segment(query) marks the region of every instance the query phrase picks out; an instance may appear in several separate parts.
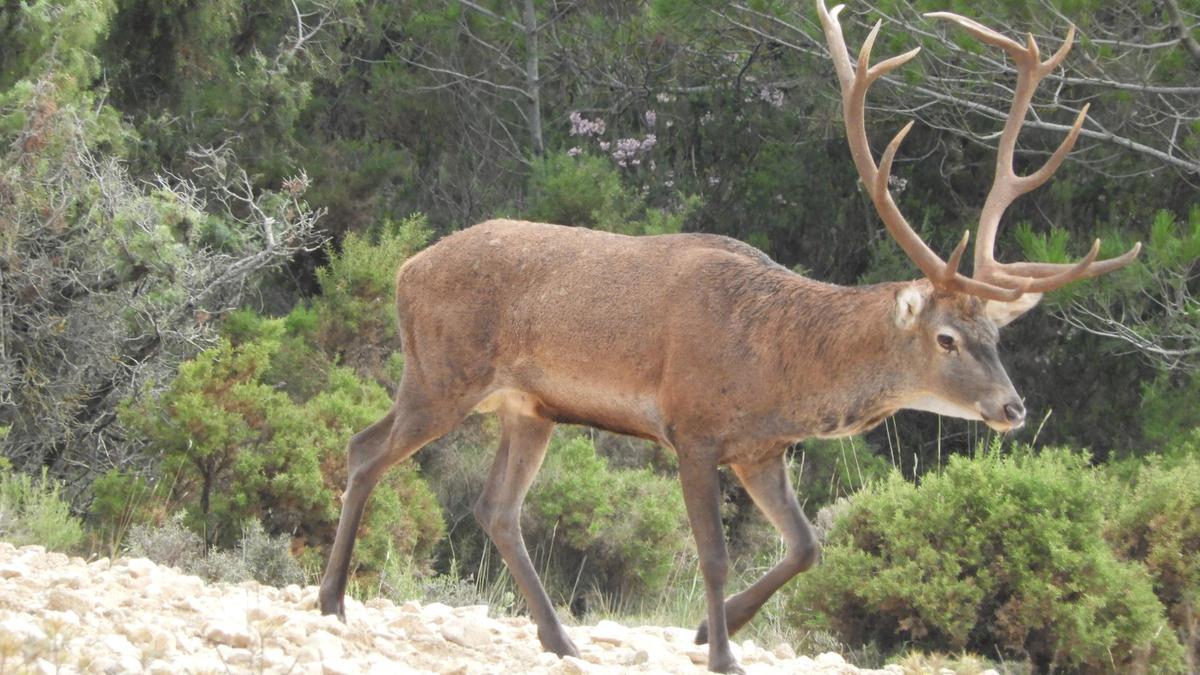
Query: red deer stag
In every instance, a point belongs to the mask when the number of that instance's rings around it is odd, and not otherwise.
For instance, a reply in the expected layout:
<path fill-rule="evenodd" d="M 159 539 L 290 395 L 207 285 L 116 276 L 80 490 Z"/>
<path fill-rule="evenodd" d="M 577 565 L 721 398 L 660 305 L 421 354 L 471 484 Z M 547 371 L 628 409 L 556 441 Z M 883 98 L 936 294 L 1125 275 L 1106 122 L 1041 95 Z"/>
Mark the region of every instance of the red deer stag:
<path fill-rule="evenodd" d="M 343 600 L 353 543 L 367 497 L 384 471 L 450 430 L 472 411 L 495 412 L 501 420 L 501 441 L 473 514 L 499 550 L 527 603 L 544 649 L 560 655 L 578 655 L 532 566 L 519 526 L 522 502 L 542 462 L 555 422 L 583 424 L 652 440 L 676 451 L 688 518 L 694 531 L 707 598 L 707 620 L 698 627 L 697 643 L 710 643 L 708 668 L 717 672 L 743 672 L 730 651 L 729 636 L 744 625 L 779 587 L 818 559 L 818 544 L 789 484 L 783 450 L 803 438 L 844 436 L 865 431 L 903 407 L 983 421 L 1001 432 L 1022 426 L 1026 412 L 997 355 L 997 330 L 1031 308 L 1045 291 L 1120 268 L 1136 257 L 1139 245 L 1118 258 L 1096 262 L 1099 241 L 1079 264 L 997 263 L 992 249 L 1002 212 L 1016 197 L 1046 182 L 1072 148 L 1084 114 L 1046 164 L 1028 177 L 1014 174 L 1014 147 L 1035 86 L 1065 58 L 1072 39 L 1044 63 L 1031 36 L 1026 47 L 961 16 L 936 13 L 1008 52 L 1019 71 L 1013 104 L 1002 135 L 994 183 L 981 213 L 972 279 L 956 271 L 967 242 L 966 235 L 945 263 L 909 227 L 887 190 L 890 167 L 907 125 L 874 164 L 864 124 L 864 100 L 869 84 L 913 58 L 917 49 L 870 67 L 869 58 L 878 23 L 852 64 L 836 16 L 816 1 L 842 91 L 845 123 L 853 161 L 886 227 L 927 278 L 848 289 L 797 276 L 743 242 L 706 234 L 631 237 L 554 225 L 494 220 L 457 232 L 410 259 L 397 273 L 397 307 L 406 366 L 394 406 L 386 416 L 352 438 L 348 449 L 349 477 L 336 537 L 320 590 L 321 611 L 344 616 Z M 787 556 L 748 589 L 725 599 L 728 560 L 719 514 L 718 467 L 727 463 L 787 544 Z"/>

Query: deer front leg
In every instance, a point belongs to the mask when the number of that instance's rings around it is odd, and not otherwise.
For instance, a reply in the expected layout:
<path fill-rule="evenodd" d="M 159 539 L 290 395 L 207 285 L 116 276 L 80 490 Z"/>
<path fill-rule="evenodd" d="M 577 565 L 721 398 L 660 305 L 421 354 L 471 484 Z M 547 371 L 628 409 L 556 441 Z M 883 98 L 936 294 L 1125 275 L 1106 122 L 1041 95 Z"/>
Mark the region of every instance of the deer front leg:
<path fill-rule="evenodd" d="M 746 590 L 731 597 L 725 602 L 726 620 L 729 634 L 733 634 L 751 620 L 764 603 L 788 580 L 813 566 L 819 557 L 820 548 L 813 529 L 804 515 L 790 483 L 784 458 L 780 455 L 757 464 L 735 464 L 731 467 L 758 507 L 779 532 L 787 547 L 786 556 Z M 703 644 L 708 640 L 708 625 L 705 621 L 697 629 L 696 644 Z"/>
<path fill-rule="evenodd" d="M 502 440 L 483 491 L 474 508 L 475 518 L 496 546 L 526 602 L 538 630 L 539 639 L 544 649 L 560 656 L 579 656 L 578 649 L 567 635 L 540 580 L 527 552 L 520 526 L 521 507 L 525 496 L 543 461 L 554 423 L 546 419 L 514 415 L 502 415 Z"/>
<path fill-rule="evenodd" d="M 730 648 L 724 599 L 724 591 L 729 562 L 719 513 L 720 495 L 716 451 L 682 451 L 679 456 L 680 476 L 687 513 L 697 544 L 700 568 L 705 584 L 708 624 L 715 627 L 709 638 L 709 653 L 708 670 L 720 673 L 745 673 L 734 658 Z"/>

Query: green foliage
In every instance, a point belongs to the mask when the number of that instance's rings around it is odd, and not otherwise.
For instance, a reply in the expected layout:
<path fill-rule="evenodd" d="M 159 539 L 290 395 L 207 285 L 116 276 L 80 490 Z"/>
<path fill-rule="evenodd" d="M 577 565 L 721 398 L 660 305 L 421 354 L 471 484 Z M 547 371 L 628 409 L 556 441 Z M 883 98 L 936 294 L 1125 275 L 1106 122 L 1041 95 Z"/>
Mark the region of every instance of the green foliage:
<path fill-rule="evenodd" d="M 585 153 L 573 157 L 564 152 L 549 154 L 535 162 L 530 175 L 531 205 L 526 215 L 530 219 L 575 226 L 583 226 L 627 234 L 667 234 L 681 231 L 684 218 L 701 203 L 697 197 L 683 198 L 676 209 L 653 208 L 648 206 L 644 196 L 624 184 L 621 175 L 610 159 Z"/>
<path fill-rule="evenodd" d="M 169 481 L 169 477 L 153 484 L 144 477 L 113 469 L 98 477 L 91 485 L 93 497 L 88 513 L 91 533 L 96 542 L 115 557 L 131 527 L 164 521 L 166 517 L 167 501 L 164 486 Z"/>
<path fill-rule="evenodd" d="M 637 206 L 622 186 L 619 173 L 605 158 L 588 155 L 573 157 L 561 152 L 551 154 L 535 162 L 530 179 L 533 197 L 528 217 L 535 220 L 588 227 L 619 226 L 631 220 Z"/>
<path fill-rule="evenodd" d="M 686 554 L 690 540 L 681 493 L 677 480 L 658 476 L 646 469 L 610 469 L 606 460 L 596 454 L 592 441 L 584 434 L 556 436 L 527 500 L 526 513 L 531 525 L 527 530 L 532 540 L 554 541 L 555 554 L 549 562 L 559 567 L 567 578 L 572 578 L 585 557 L 596 586 L 606 592 L 629 591 L 655 591 L 661 589 L 675 559 Z"/>
<path fill-rule="evenodd" d="M 263 319 L 241 313 L 230 322 L 238 344 L 226 339 L 181 366 L 178 376 L 157 402 L 128 405 L 122 412 L 127 424 L 143 433 L 162 455 L 160 474 L 174 478 L 168 498 L 171 504 L 186 509 L 188 526 L 203 533 L 207 544 L 233 545 L 244 523 L 262 521 L 270 535 L 287 533 L 300 545 L 322 547 L 331 541 L 338 514 L 336 495 L 345 481 L 345 448 L 350 435 L 384 415 L 391 402 L 380 385 L 365 381 L 346 368 L 322 362 L 322 381 L 295 386 L 287 380 L 295 371 L 278 369 L 277 362 L 295 365 L 320 358 L 320 353 L 287 329 L 305 326 L 305 320 Z M 359 559 L 366 570 L 378 568 L 390 541 L 404 554 L 425 561 L 443 528 L 436 504 L 412 464 L 393 470 L 372 495 L 359 540 Z"/>
<path fill-rule="evenodd" d="M 0 539 L 18 546 L 37 544 L 55 551 L 71 551 L 83 540 L 83 530 L 81 521 L 71 514 L 69 505 L 62 496 L 60 484 L 49 478 L 44 468 L 39 479 L 35 479 L 26 474 L 14 473 L 6 459 L 0 458 Z"/>
<path fill-rule="evenodd" d="M 1193 373 L 1200 370 L 1200 364 L 1195 357 L 1200 351 L 1200 304 L 1195 295 L 1195 278 L 1200 265 L 1200 207 L 1191 204 L 1187 210 L 1158 209 L 1154 213 L 1148 239 L 1138 260 L 1118 274 L 1105 275 L 1086 284 L 1071 285 L 1052 294 L 1048 304 L 1073 319 L 1073 323 L 1103 335 L 1113 335 L 1132 346 L 1148 360 L 1163 365 L 1162 371 L 1179 370 Z M 1065 262 L 1066 231 L 1055 229 L 1047 236 L 1038 236 L 1023 227 L 1018 233 L 1021 246 L 1032 259 Z M 1132 237 L 1114 227 L 1105 237 L 1100 257 L 1116 256 L 1133 245 Z M 1165 373 L 1152 386 L 1162 389 Z M 1176 385 L 1185 378 L 1175 377 Z"/>
<path fill-rule="evenodd" d="M 311 315 L 293 316 L 294 328 L 315 329 L 314 342 L 327 353 L 366 376 L 382 380 L 387 372 L 383 368 L 389 355 L 399 351 L 400 345 L 395 319 L 394 297 L 396 272 L 405 260 L 426 245 L 431 235 L 423 215 L 414 214 L 398 222 L 386 222 L 375 238 L 350 233 L 343 239 L 340 252 L 328 247 L 329 263 L 316 272 L 321 294 L 313 300 Z"/>
<path fill-rule="evenodd" d="M 868 485 L 888 476 L 893 467 L 885 458 L 878 455 L 863 438 L 858 436 L 832 440 L 822 440 L 816 439 L 805 441 L 793 458 L 792 480 L 794 487 L 803 500 L 806 511 L 814 513 L 819 509 L 834 502 L 840 497 L 848 497 Z"/>
<path fill-rule="evenodd" d="M 129 457 L 140 456 L 136 434 L 128 434 L 115 419 L 117 402 L 169 380 L 176 365 L 211 339 L 210 311 L 239 304 L 258 271 L 281 263 L 310 240 L 313 215 L 301 199 L 303 179 L 281 192 L 263 191 L 243 181 L 239 166 L 228 152 L 194 153 L 190 165 L 169 178 L 129 174 L 129 157 L 140 148 L 137 135 L 126 125 L 98 82 L 105 71 L 96 53 L 117 9 L 114 2 L 73 1 L 16 3 L 2 12 L 0 30 L 7 39 L 0 85 L 0 269 L 5 277 L 0 289 L 0 418 L 12 430 L 1 442 L 18 468 L 32 473 L 46 465 L 54 476 L 69 476 L 74 498 L 86 495 L 87 482 Z"/>
<path fill-rule="evenodd" d="M 539 476 L 529 500 L 529 505 L 532 512 L 561 528 L 563 540 L 576 549 L 586 549 L 592 546 L 609 526 L 616 511 L 612 498 L 614 491 L 605 459 L 596 455 L 592 442 L 584 434 L 556 444 L 549 452 L 549 457 Z"/>
<path fill-rule="evenodd" d="M 798 625 L 834 629 L 849 644 L 872 642 L 889 651 L 909 645 L 925 650 L 968 651 L 1030 660 L 1037 668 L 1092 672 L 1148 668 L 1158 673 L 1183 670 L 1180 644 L 1164 626 L 1166 618 L 1143 566 L 1118 560 L 1101 537 L 1108 484 L 1100 473 L 1088 468 L 1088 456 L 1059 450 L 1005 457 L 993 452 L 975 458 L 953 457 L 943 473 L 926 476 L 918 487 L 896 475 L 857 494 L 825 547 L 823 564 L 795 581 L 788 609 Z"/>
<path fill-rule="evenodd" d="M 1120 495 L 1114 505 L 1115 512 L 1107 536 L 1124 559 L 1141 561 L 1150 572 L 1155 593 L 1164 605 L 1180 639 L 1188 651 L 1190 665 L 1200 663 L 1200 429 L 1195 429 L 1189 451 L 1173 461 L 1153 461 L 1139 471 L 1135 485 L 1129 494 Z"/>
<path fill-rule="evenodd" d="M 1154 379 L 1143 385 L 1142 394 L 1141 416 L 1144 435 L 1147 441 L 1160 449 L 1168 449 L 1185 441 L 1200 428 L 1200 406 L 1194 405 L 1200 398 L 1200 370 L 1190 373 L 1161 373 Z"/>

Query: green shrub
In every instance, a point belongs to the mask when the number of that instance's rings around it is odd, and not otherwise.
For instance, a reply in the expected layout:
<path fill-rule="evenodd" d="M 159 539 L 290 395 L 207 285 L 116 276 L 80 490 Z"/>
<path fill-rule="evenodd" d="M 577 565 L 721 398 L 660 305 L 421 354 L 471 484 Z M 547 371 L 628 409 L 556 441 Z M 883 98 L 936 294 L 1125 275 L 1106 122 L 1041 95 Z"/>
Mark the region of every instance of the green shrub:
<path fill-rule="evenodd" d="M 526 503 L 528 541 L 545 543 L 552 553 L 548 562 L 567 583 L 573 583 L 583 567 L 600 590 L 616 594 L 653 592 L 661 589 L 675 560 L 689 550 L 691 539 L 678 480 L 661 477 L 646 469 L 610 469 L 606 460 L 596 454 L 591 439 L 576 432 L 556 436 Z"/>
<path fill-rule="evenodd" d="M 528 502 L 531 513 L 559 530 L 559 536 L 572 547 L 583 550 L 593 546 L 608 527 L 616 511 L 612 478 L 605 459 L 598 456 L 592 443 L 586 436 L 578 435 L 567 440 L 553 443 L 545 463 L 529 495 Z"/>
<path fill-rule="evenodd" d="M 803 499 L 806 511 L 814 513 L 821 508 L 834 503 L 838 498 L 850 496 L 869 483 L 877 481 L 887 476 L 894 469 L 888 459 L 875 453 L 863 437 L 856 436 L 842 439 L 812 439 L 804 441 L 794 456 L 792 480 L 799 496 Z"/>
<path fill-rule="evenodd" d="M 662 589 L 676 559 L 688 552 L 692 536 L 687 524 L 681 489 L 677 479 L 658 475 L 647 469 L 613 471 L 612 490 L 615 514 L 601 540 L 610 561 L 610 575 L 615 579 L 633 579 L 633 589 Z"/>
<path fill-rule="evenodd" d="M 0 457 L 0 539 L 18 546 L 37 544 L 54 551 L 70 551 L 80 543 L 83 537 L 82 522 L 71 514 L 69 503 L 62 497 L 60 484 L 48 478 L 45 468 L 38 480 L 26 474 L 13 472 L 7 460 Z"/>
<path fill-rule="evenodd" d="M 1117 502 L 1108 537 L 1123 558 L 1142 562 L 1151 573 L 1155 593 L 1167 609 L 1168 615 L 1187 651 L 1190 666 L 1193 672 L 1200 663 L 1200 451 L 1174 461 L 1153 461 L 1139 472 L 1135 488 Z M 1200 450 L 1200 430 L 1194 430 L 1195 449 Z"/>
<path fill-rule="evenodd" d="M 1200 406 L 1194 405 L 1200 398 L 1200 371 L 1189 373 L 1179 373 L 1163 372 L 1150 382 L 1143 384 L 1141 412 L 1143 433 L 1147 441 L 1164 450 L 1186 442 L 1188 438 L 1200 425 Z"/>
<path fill-rule="evenodd" d="M 89 511 L 90 529 L 94 544 L 93 549 L 101 547 L 114 557 L 132 527 L 149 523 L 160 523 L 166 519 L 168 506 L 164 484 L 169 483 L 169 479 L 161 479 L 153 484 L 143 477 L 113 469 L 94 480 L 91 487 L 93 496 Z"/>
<path fill-rule="evenodd" d="M 579 226 L 611 228 L 633 220 L 639 204 L 626 193 L 617 170 L 606 159 L 588 155 L 573 157 L 561 152 L 549 154 L 535 162 L 530 179 L 533 204 L 527 217 L 542 221 Z"/>
<path fill-rule="evenodd" d="M 534 161 L 530 178 L 531 206 L 525 215 L 530 219 L 567 225 L 590 227 L 625 234 L 667 234 L 681 231 L 685 218 L 702 204 L 698 196 L 672 197 L 672 208 L 656 208 L 648 205 L 644 193 L 637 188 L 625 186 L 618 171 L 609 159 L 585 153 L 575 157 L 560 151 Z"/>
<path fill-rule="evenodd" d="M 226 339 L 182 366 L 176 378 L 158 400 L 124 408 L 122 421 L 143 433 L 161 455 L 160 475 L 172 478 L 167 499 L 170 506 L 185 509 L 187 525 L 204 536 L 207 545 L 229 548 L 236 544 L 244 522 L 261 521 L 270 535 L 288 534 L 299 549 L 331 543 L 339 512 L 337 496 L 345 484 L 346 443 L 351 435 L 383 416 L 391 399 L 377 383 L 365 381 L 349 369 L 331 364 L 296 335 L 288 334 L 289 322 L 282 319 L 259 319 L 257 323 L 244 316 L 234 323 L 238 345 Z M 357 561 L 367 570 L 379 569 L 388 541 L 419 561 L 426 561 L 444 530 L 438 505 L 411 463 L 392 470 L 373 493 L 359 538 Z M 290 364 L 309 359 L 320 363 L 320 386 L 310 383 L 288 387 L 292 372 L 275 367 L 277 358 Z M 103 511 L 111 517 L 114 508 L 106 506 Z"/>
<path fill-rule="evenodd" d="M 388 373 L 386 366 L 390 355 L 399 351 L 400 345 L 395 318 L 395 277 L 401 264 L 425 245 L 431 236 L 424 217 L 415 214 L 397 223 L 384 226 L 376 239 L 351 233 L 346 236 L 339 251 L 328 249 L 329 263 L 316 272 L 321 294 L 313 300 L 312 317 L 294 314 L 292 328 L 313 331 L 313 340 L 331 359 L 353 368 L 363 376 L 383 381 Z"/>
<path fill-rule="evenodd" d="M 1082 672 L 1112 672 L 1144 667 L 1160 673 L 1183 670 L 1182 651 L 1167 622 L 1145 569 L 1140 564 L 1119 561 L 1102 538 L 1106 491 L 1112 489 L 1100 472 L 1090 469 L 1086 455 L 1056 450 L 1040 454 L 1003 457 L 995 452 L 975 458 L 953 457 L 943 473 L 926 476 L 919 488 L 896 474 L 858 494 L 831 534 L 822 565 L 793 582 L 787 611 L 798 626 L 834 630 L 849 644 L 873 643 L 890 652 L 910 645 L 923 650 L 991 654 L 1030 661 L 1038 670 L 1059 669 Z"/>

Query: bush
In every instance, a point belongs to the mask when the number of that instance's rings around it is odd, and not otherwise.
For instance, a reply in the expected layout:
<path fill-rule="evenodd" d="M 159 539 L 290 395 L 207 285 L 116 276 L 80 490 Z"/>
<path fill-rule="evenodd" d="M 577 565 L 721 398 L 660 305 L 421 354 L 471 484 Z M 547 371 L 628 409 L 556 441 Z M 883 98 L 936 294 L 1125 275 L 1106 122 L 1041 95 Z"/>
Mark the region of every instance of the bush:
<path fill-rule="evenodd" d="M 93 549 L 101 547 L 115 557 L 131 528 L 137 525 L 162 522 L 166 519 L 168 505 L 164 486 L 171 482 L 165 480 L 154 482 L 140 476 L 113 469 L 98 477 L 92 484 L 92 500 L 88 513 Z"/>
<path fill-rule="evenodd" d="M 1173 462 L 1154 461 L 1140 471 L 1135 488 L 1117 502 L 1108 537 L 1123 558 L 1142 562 L 1150 572 L 1155 593 L 1168 610 L 1168 615 L 1187 651 L 1189 665 L 1193 673 L 1200 663 L 1200 451 Z M 1194 449 L 1200 450 L 1200 430 L 1194 430 L 1193 435 L 1197 440 Z"/>
<path fill-rule="evenodd" d="M 305 322 L 255 317 L 244 312 L 229 323 L 237 344 L 227 338 L 183 365 L 174 381 L 157 402 L 126 406 L 122 413 L 125 423 L 141 432 L 162 455 L 159 473 L 171 482 L 164 492 L 168 510 L 184 508 L 187 525 L 204 536 L 206 546 L 234 547 L 244 522 L 261 521 L 269 534 L 294 537 L 298 549 L 331 544 L 339 511 L 336 497 L 345 484 L 346 445 L 350 435 L 382 417 L 390 405 L 389 396 L 377 383 L 366 381 L 347 368 L 333 365 L 295 332 Z M 359 537 L 357 562 L 370 571 L 380 568 L 389 541 L 419 562 L 426 561 L 444 529 L 437 503 L 411 463 L 391 471 L 373 492 Z M 122 484 L 114 481 L 113 490 L 103 493 L 104 513 L 112 514 L 122 501 Z M 298 373 L 276 367 L 276 360 L 291 364 L 313 361 L 320 366 Z M 312 381 L 289 387 L 291 376 Z"/>
<path fill-rule="evenodd" d="M 362 376 L 385 381 L 398 382 L 398 373 L 388 373 L 389 357 L 399 352 L 400 344 L 395 318 L 394 298 L 396 273 L 403 262 L 426 244 L 431 235 L 423 216 L 413 215 L 397 223 L 386 223 L 376 239 L 351 233 L 343 240 L 340 252 L 328 249 L 329 263 L 316 272 L 321 294 L 314 299 L 311 321 L 316 345 L 337 362 L 355 369 Z"/>
<path fill-rule="evenodd" d="M 572 583 L 586 564 L 588 575 L 602 592 L 619 594 L 651 592 L 662 589 L 674 561 L 689 550 L 691 538 L 678 481 L 643 469 L 610 469 L 605 458 L 596 455 L 591 439 L 576 432 L 556 436 L 526 503 L 528 540 L 549 542 L 554 551 L 549 563 L 557 568 L 557 574 Z"/>
<path fill-rule="evenodd" d="M 70 513 L 69 504 L 62 498 L 60 485 L 47 477 L 45 468 L 37 481 L 25 474 L 12 472 L 7 460 L 0 458 L 0 538 L 17 546 L 36 544 L 55 551 L 70 551 L 80 543 L 83 537 L 82 522 Z"/>
<path fill-rule="evenodd" d="M 182 511 L 159 526 L 140 522 L 130 528 L 126 539 L 128 551 L 132 556 L 147 558 L 161 565 L 187 570 L 200 559 L 204 557 L 205 547 L 203 539 L 184 525 Z"/>
<path fill-rule="evenodd" d="M 927 476 L 918 488 L 896 474 L 856 495 L 824 549 L 824 564 L 793 582 L 787 610 L 798 626 L 836 630 L 845 641 L 858 644 L 872 642 L 890 652 L 910 645 L 925 650 L 994 654 L 1031 661 L 1036 669 L 1093 672 L 1147 668 L 1159 673 L 1183 670 L 1182 648 L 1166 626 L 1163 608 L 1142 565 L 1119 561 L 1101 537 L 1106 491 L 1112 489 L 1100 473 L 1089 468 L 1087 456 L 1063 451 L 1003 458 L 995 452 L 975 458 L 953 457 L 942 474 Z"/>
<path fill-rule="evenodd" d="M 291 555 L 289 536 L 269 536 L 258 521 L 249 521 L 243 529 L 241 538 L 232 550 L 213 548 L 206 550 L 202 538 L 184 525 L 182 517 L 176 516 L 157 526 L 142 524 L 134 525 L 129 532 L 129 552 L 133 555 L 147 558 L 159 564 L 178 568 L 185 573 L 195 575 L 213 581 L 236 583 L 252 579 L 264 584 L 278 586 L 303 582 L 304 576 L 300 563 Z"/>
<path fill-rule="evenodd" d="M 860 436 L 839 439 L 812 439 L 804 441 L 793 457 L 792 481 L 807 511 L 814 512 L 836 502 L 839 498 L 848 497 L 867 484 L 885 478 L 894 468 L 887 458 L 881 456 Z"/>
<path fill-rule="evenodd" d="M 644 193 L 635 187 L 625 187 L 619 172 L 608 159 L 584 153 L 576 157 L 562 152 L 550 154 L 535 161 L 530 178 L 531 206 L 526 215 L 531 219 L 568 225 L 589 227 L 626 234 L 662 234 L 680 232 L 686 216 L 699 207 L 702 200 L 692 195 L 673 199 L 672 208 L 657 208 L 648 206 Z"/>
<path fill-rule="evenodd" d="M 564 153 L 555 153 L 538 160 L 534 165 L 530 180 L 534 201 L 528 217 L 538 220 L 579 226 L 611 228 L 615 225 L 633 220 L 638 205 L 625 191 L 617 171 L 604 159 L 587 155 L 572 157 Z"/>

